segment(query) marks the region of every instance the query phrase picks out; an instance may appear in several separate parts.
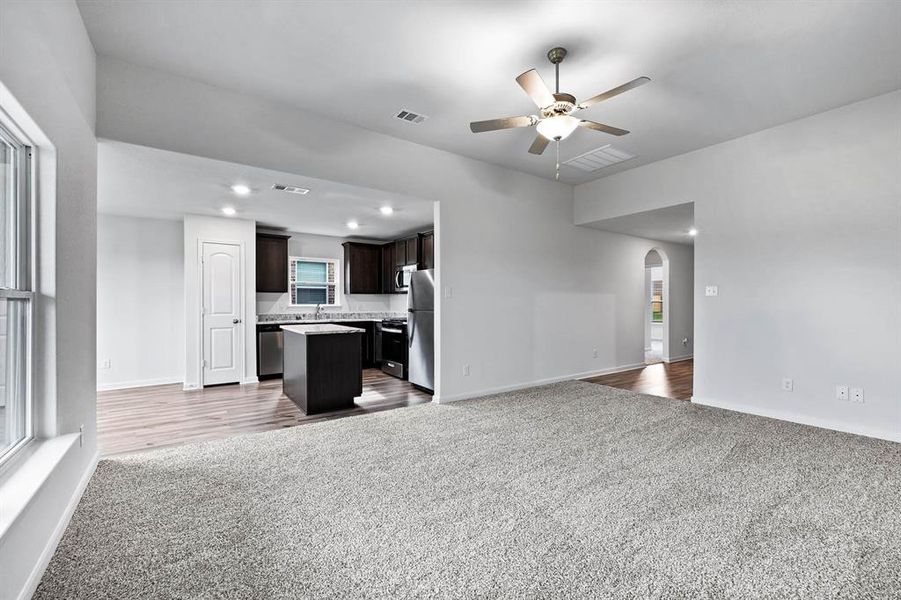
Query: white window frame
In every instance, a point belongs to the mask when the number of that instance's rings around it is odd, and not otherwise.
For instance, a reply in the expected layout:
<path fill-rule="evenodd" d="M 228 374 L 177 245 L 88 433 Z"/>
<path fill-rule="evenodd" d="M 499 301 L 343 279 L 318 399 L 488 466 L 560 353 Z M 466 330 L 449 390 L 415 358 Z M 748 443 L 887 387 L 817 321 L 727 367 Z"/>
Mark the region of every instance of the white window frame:
<path fill-rule="evenodd" d="M 341 280 L 342 282 L 341 260 L 336 258 L 327 258 L 307 257 L 289 256 L 288 264 L 289 271 L 288 275 L 289 287 L 289 306 L 296 308 L 321 306 L 326 307 L 340 307 L 342 304 L 342 293 Z M 298 285 L 302 285 L 302 282 L 293 282 L 292 279 L 294 264 L 299 261 L 310 262 L 318 262 L 330 264 L 334 265 L 335 280 L 334 284 L 335 290 L 335 301 L 332 305 L 324 303 L 320 305 L 307 303 L 297 304 L 291 302 L 293 288 Z"/>
<path fill-rule="evenodd" d="M 34 287 L 34 231 L 35 189 L 34 146 L 4 112 L 0 111 L 0 135 L 9 143 L 18 147 L 17 156 L 19 162 L 16 172 L 16 198 L 14 208 L 9 212 L 10 220 L 7 224 L 7 247 L 0 250 L 8 256 L 14 256 L 15 260 L 9 265 L 15 269 L 13 273 L 7 272 L 5 281 L 0 281 L 0 301 L 11 299 L 27 300 L 25 318 L 25 339 L 21 341 L 25 346 L 23 356 L 25 363 L 22 369 L 25 381 L 22 387 L 24 391 L 25 428 L 23 438 L 0 454 L 0 469 L 10 462 L 16 454 L 34 439 L 33 353 L 34 309 L 35 296 Z"/>

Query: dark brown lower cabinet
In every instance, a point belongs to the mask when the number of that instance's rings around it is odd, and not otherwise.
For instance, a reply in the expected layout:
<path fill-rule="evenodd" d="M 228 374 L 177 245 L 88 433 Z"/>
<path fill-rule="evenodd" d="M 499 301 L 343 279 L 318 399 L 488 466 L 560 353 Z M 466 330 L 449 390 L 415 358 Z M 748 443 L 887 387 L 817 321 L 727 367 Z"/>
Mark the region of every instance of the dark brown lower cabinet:
<path fill-rule="evenodd" d="M 286 331 L 284 335 L 284 361 L 283 392 L 306 414 L 316 414 L 354 407 L 354 398 L 362 394 L 362 369 L 360 349 L 361 333 L 344 333 L 309 335 Z"/>

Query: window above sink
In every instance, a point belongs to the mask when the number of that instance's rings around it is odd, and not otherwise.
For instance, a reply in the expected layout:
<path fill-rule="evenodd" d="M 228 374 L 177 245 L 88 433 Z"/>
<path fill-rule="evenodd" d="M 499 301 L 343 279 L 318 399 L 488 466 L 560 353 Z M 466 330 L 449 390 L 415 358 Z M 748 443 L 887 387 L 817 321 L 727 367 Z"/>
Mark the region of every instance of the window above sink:
<path fill-rule="evenodd" d="M 289 257 L 289 289 L 291 306 L 340 306 L 340 261 L 336 259 L 297 257 Z"/>

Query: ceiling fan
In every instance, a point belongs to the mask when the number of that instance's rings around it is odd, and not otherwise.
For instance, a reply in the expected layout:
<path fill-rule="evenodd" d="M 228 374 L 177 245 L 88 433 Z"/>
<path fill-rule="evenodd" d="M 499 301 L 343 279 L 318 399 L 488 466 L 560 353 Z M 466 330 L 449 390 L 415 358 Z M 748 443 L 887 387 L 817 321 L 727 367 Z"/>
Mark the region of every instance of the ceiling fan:
<path fill-rule="evenodd" d="M 559 89 L 559 66 L 567 54 L 566 48 L 556 47 L 548 52 L 547 56 L 550 62 L 555 65 L 555 93 L 551 92 L 535 68 L 517 76 L 516 81 L 524 90 L 539 108 L 539 115 L 529 115 L 472 122 L 469 127 L 473 133 L 515 128 L 536 126 L 538 134 L 529 149 L 530 153 L 538 155 L 543 153 L 550 141 L 557 141 L 557 179 L 559 179 L 559 142 L 569 136 L 577 127 L 581 127 L 619 136 L 629 133 L 629 131 L 573 116 L 574 111 L 586 109 L 598 103 L 640 86 L 650 81 L 649 77 L 641 77 L 592 97 L 577 104 L 574 96 L 568 93 L 561 93 Z"/>

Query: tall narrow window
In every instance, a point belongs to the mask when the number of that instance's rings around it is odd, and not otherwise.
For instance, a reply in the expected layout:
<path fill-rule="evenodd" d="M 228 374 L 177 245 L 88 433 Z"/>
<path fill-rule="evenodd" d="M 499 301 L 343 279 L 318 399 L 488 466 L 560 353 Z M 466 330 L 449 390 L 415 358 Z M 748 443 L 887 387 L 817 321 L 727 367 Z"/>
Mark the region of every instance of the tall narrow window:
<path fill-rule="evenodd" d="M 657 323 L 663 323 L 663 280 L 653 280 L 652 283 L 651 309 L 652 317 L 652 322 Z"/>
<path fill-rule="evenodd" d="M 32 436 L 32 414 L 30 381 L 31 357 L 31 322 L 33 298 L 30 253 L 30 203 L 31 184 L 30 177 L 31 149 L 0 124 L 0 463 L 9 458 L 13 452 L 25 444 Z"/>

